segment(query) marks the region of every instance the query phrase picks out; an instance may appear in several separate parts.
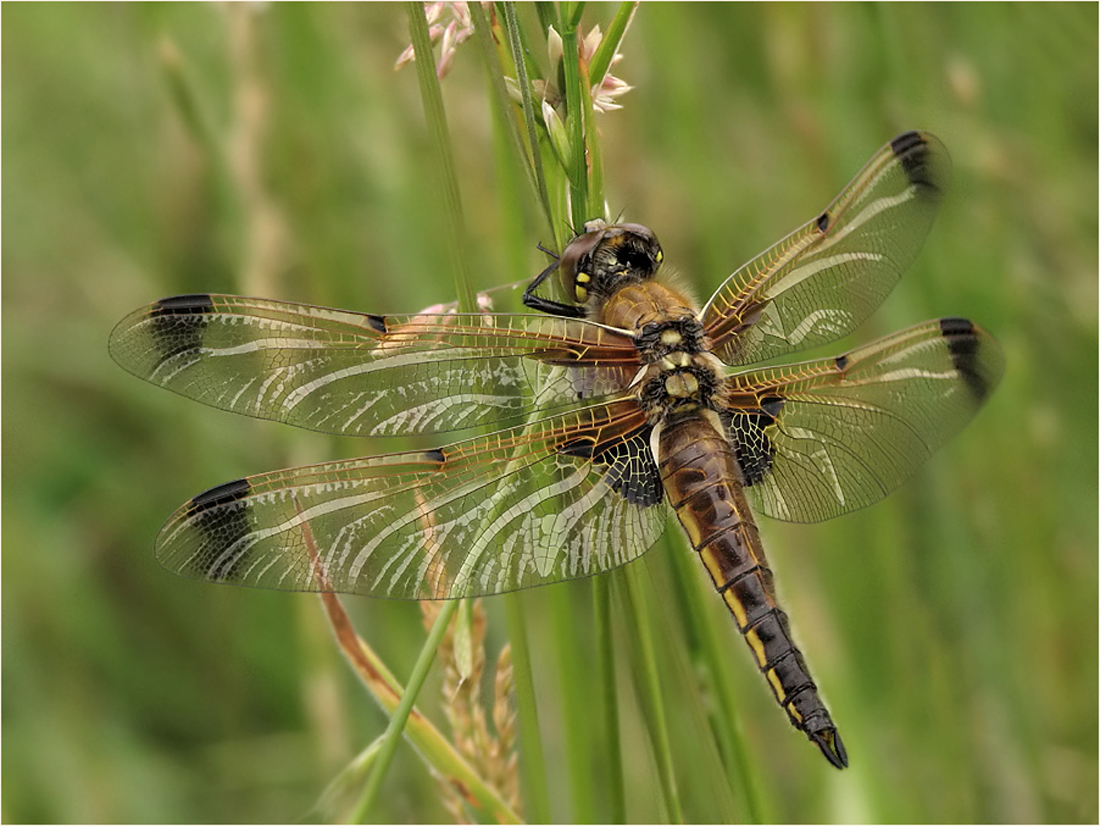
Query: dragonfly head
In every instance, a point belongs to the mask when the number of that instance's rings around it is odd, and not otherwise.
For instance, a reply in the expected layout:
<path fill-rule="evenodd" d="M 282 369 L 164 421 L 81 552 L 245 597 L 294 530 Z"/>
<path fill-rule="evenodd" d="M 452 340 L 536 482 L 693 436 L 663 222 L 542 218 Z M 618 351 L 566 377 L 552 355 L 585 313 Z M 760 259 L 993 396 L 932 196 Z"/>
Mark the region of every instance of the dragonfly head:
<path fill-rule="evenodd" d="M 657 272 L 663 259 L 661 247 L 654 233 L 643 225 L 630 223 L 608 224 L 599 218 L 585 223 L 583 234 L 578 235 L 567 245 L 560 258 L 559 271 L 566 292 L 579 305 L 605 301 L 624 284 L 648 280 Z"/>

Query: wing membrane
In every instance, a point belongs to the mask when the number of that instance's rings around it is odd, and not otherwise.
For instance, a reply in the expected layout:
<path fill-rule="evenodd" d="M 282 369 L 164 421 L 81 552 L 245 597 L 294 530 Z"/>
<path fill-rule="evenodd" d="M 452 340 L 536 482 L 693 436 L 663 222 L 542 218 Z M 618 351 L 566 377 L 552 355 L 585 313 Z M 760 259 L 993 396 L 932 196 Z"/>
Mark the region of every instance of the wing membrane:
<path fill-rule="evenodd" d="M 877 153 L 826 211 L 732 274 L 711 298 L 703 312 L 704 325 L 713 342 L 713 352 L 732 366 L 748 364 L 830 342 L 852 331 L 882 302 L 914 259 L 931 226 L 950 175 L 950 159 L 944 146 L 931 134 L 912 132 L 901 135 Z"/>
<path fill-rule="evenodd" d="M 727 430 L 741 463 L 750 500 L 761 512 L 784 521 L 819 522 L 870 504 L 887 495 L 907 479 L 930 455 L 962 429 L 996 386 L 1004 370 L 1003 356 L 994 339 L 968 320 L 947 318 L 919 325 L 832 359 L 731 376 L 728 381 L 732 402 Z"/>
<path fill-rule="evenodd" d="M 386 455 L 275 472 L 239 480 L 201 494 L 179 509 L 164 526 L 157 543 L 157 556 L 167 569 L 187 576 L 283 590 L 329 590 L 392 598 L 449 598 L 491 594 L 608 571 L 643 554 L 662 533 L 667 516 L 658 473 L 649 455 L 645 415 L 633 400 L 622 400 L 459 443 L 444 449 Z M 639 481 L 639 474 L 656 478 L 656 498 L 653 484 Z"/>
<path fill-rule="evenodd" d="M 630 338 L 584 320 L 529 314 L 426 314 L 407 316 L 369 315 L 283 302 L 221 295 L 196 295 L 165 299 L 131 314 L 113 330 L 109 348 L 115 360 L 131 373 L 205 404 L 254 417 L 281 421 L 315 430 L 348 435 L 393 435 L 447 431 L 490 424 L 518 423 L 533 414 L 546 415 L 624 388 L 637 369 L 637 355 Z"/>

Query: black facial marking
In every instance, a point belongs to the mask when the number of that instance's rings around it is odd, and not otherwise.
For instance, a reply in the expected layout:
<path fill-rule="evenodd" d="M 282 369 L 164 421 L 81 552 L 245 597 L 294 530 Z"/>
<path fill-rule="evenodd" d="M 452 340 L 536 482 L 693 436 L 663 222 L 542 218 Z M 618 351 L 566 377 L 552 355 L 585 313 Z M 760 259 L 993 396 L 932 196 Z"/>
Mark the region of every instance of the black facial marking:
<path fill-rule="evenodd" d="M 247 498 L 251 491 L 249 480 L 243 478 L 213 488 L 194 497 L 189 503 L 188 518 L 194 527 L 203 537 L 202 548 L 207 549 L 224 549 L 231 548 L 251 531 Z M 235 553 L 227 558 L 209 558 L 209 552 L 195 557 L 190 564 L 190 572 L 213 581 L 234 581 L 245 557 L 243 553 Z"/>
<path fill-rule="evenodd" d="M 988 378 L 982 374 L 979 358 L 980 342 L 972 322 L 964 318 L 948 317 L 940 320 L 940 329 L 943 334 L 955 369 L 963 379 L 977 401 L 981 402 L 986 399 L 990 391 Z"/>
<path fill-rule="evenodd" d="M 649 249 L 640 247 L 636 244 L 625 244 L 619 248 L 616 258 L 625 268 L 633 270 L 647 270 L 653 267 L 652 253 Z"/>

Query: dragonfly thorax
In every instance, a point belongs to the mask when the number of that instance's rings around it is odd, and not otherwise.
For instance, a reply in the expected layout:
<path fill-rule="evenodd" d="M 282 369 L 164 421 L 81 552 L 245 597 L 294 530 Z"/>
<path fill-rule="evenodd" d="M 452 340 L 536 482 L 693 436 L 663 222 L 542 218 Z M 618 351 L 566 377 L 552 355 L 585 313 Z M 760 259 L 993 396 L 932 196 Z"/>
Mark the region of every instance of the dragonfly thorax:
<path fill-rule="evenodd" d="M 720 362 L 711 354 L 704 352 L 691 353 L 681 350 L 666 354 L 647 366 L 640 374 L 637 386 L 639 402 L 646 411 L 652 424 L 666 417 L 671 413 L 714 408 L 721 386 Z"/>

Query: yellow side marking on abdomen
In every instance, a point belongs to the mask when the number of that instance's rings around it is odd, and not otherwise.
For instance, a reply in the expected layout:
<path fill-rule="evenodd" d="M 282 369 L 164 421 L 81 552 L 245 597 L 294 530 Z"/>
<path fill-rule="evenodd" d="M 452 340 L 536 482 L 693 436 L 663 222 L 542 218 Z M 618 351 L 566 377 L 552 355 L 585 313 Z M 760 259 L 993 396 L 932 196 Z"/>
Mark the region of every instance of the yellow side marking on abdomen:
<path fill-rule="evenodd" d="M 740 629 L 744 629 L 747 623 L 747 612 L 731 588 L 726 590 L 723 594 L 724 600 L 732 613 Z"/>
<path fill-rule="evenodd" d="M 782 686 L 778 675 L 775 669 L 771 668 L 766 671 L 765 674 L 780 704 L 784 703 L 786 696 L 785 691 Z"/>
<path fill-rule="evenodd" d="M 746 632 L 744 636 L 746 641 L 755 654 L 761 667 L 766 666 L 766 655 L 764 645 L 760 639 L 755 627 Z"/>
<path fill-rule="evenodd" d="M 701 543 L 703 538 L 701 524 L 689 513 L 691 512 L 686 509 L 678 514 L 682 526 L 687 534 L 692 547 L 696 547 Z"/>

